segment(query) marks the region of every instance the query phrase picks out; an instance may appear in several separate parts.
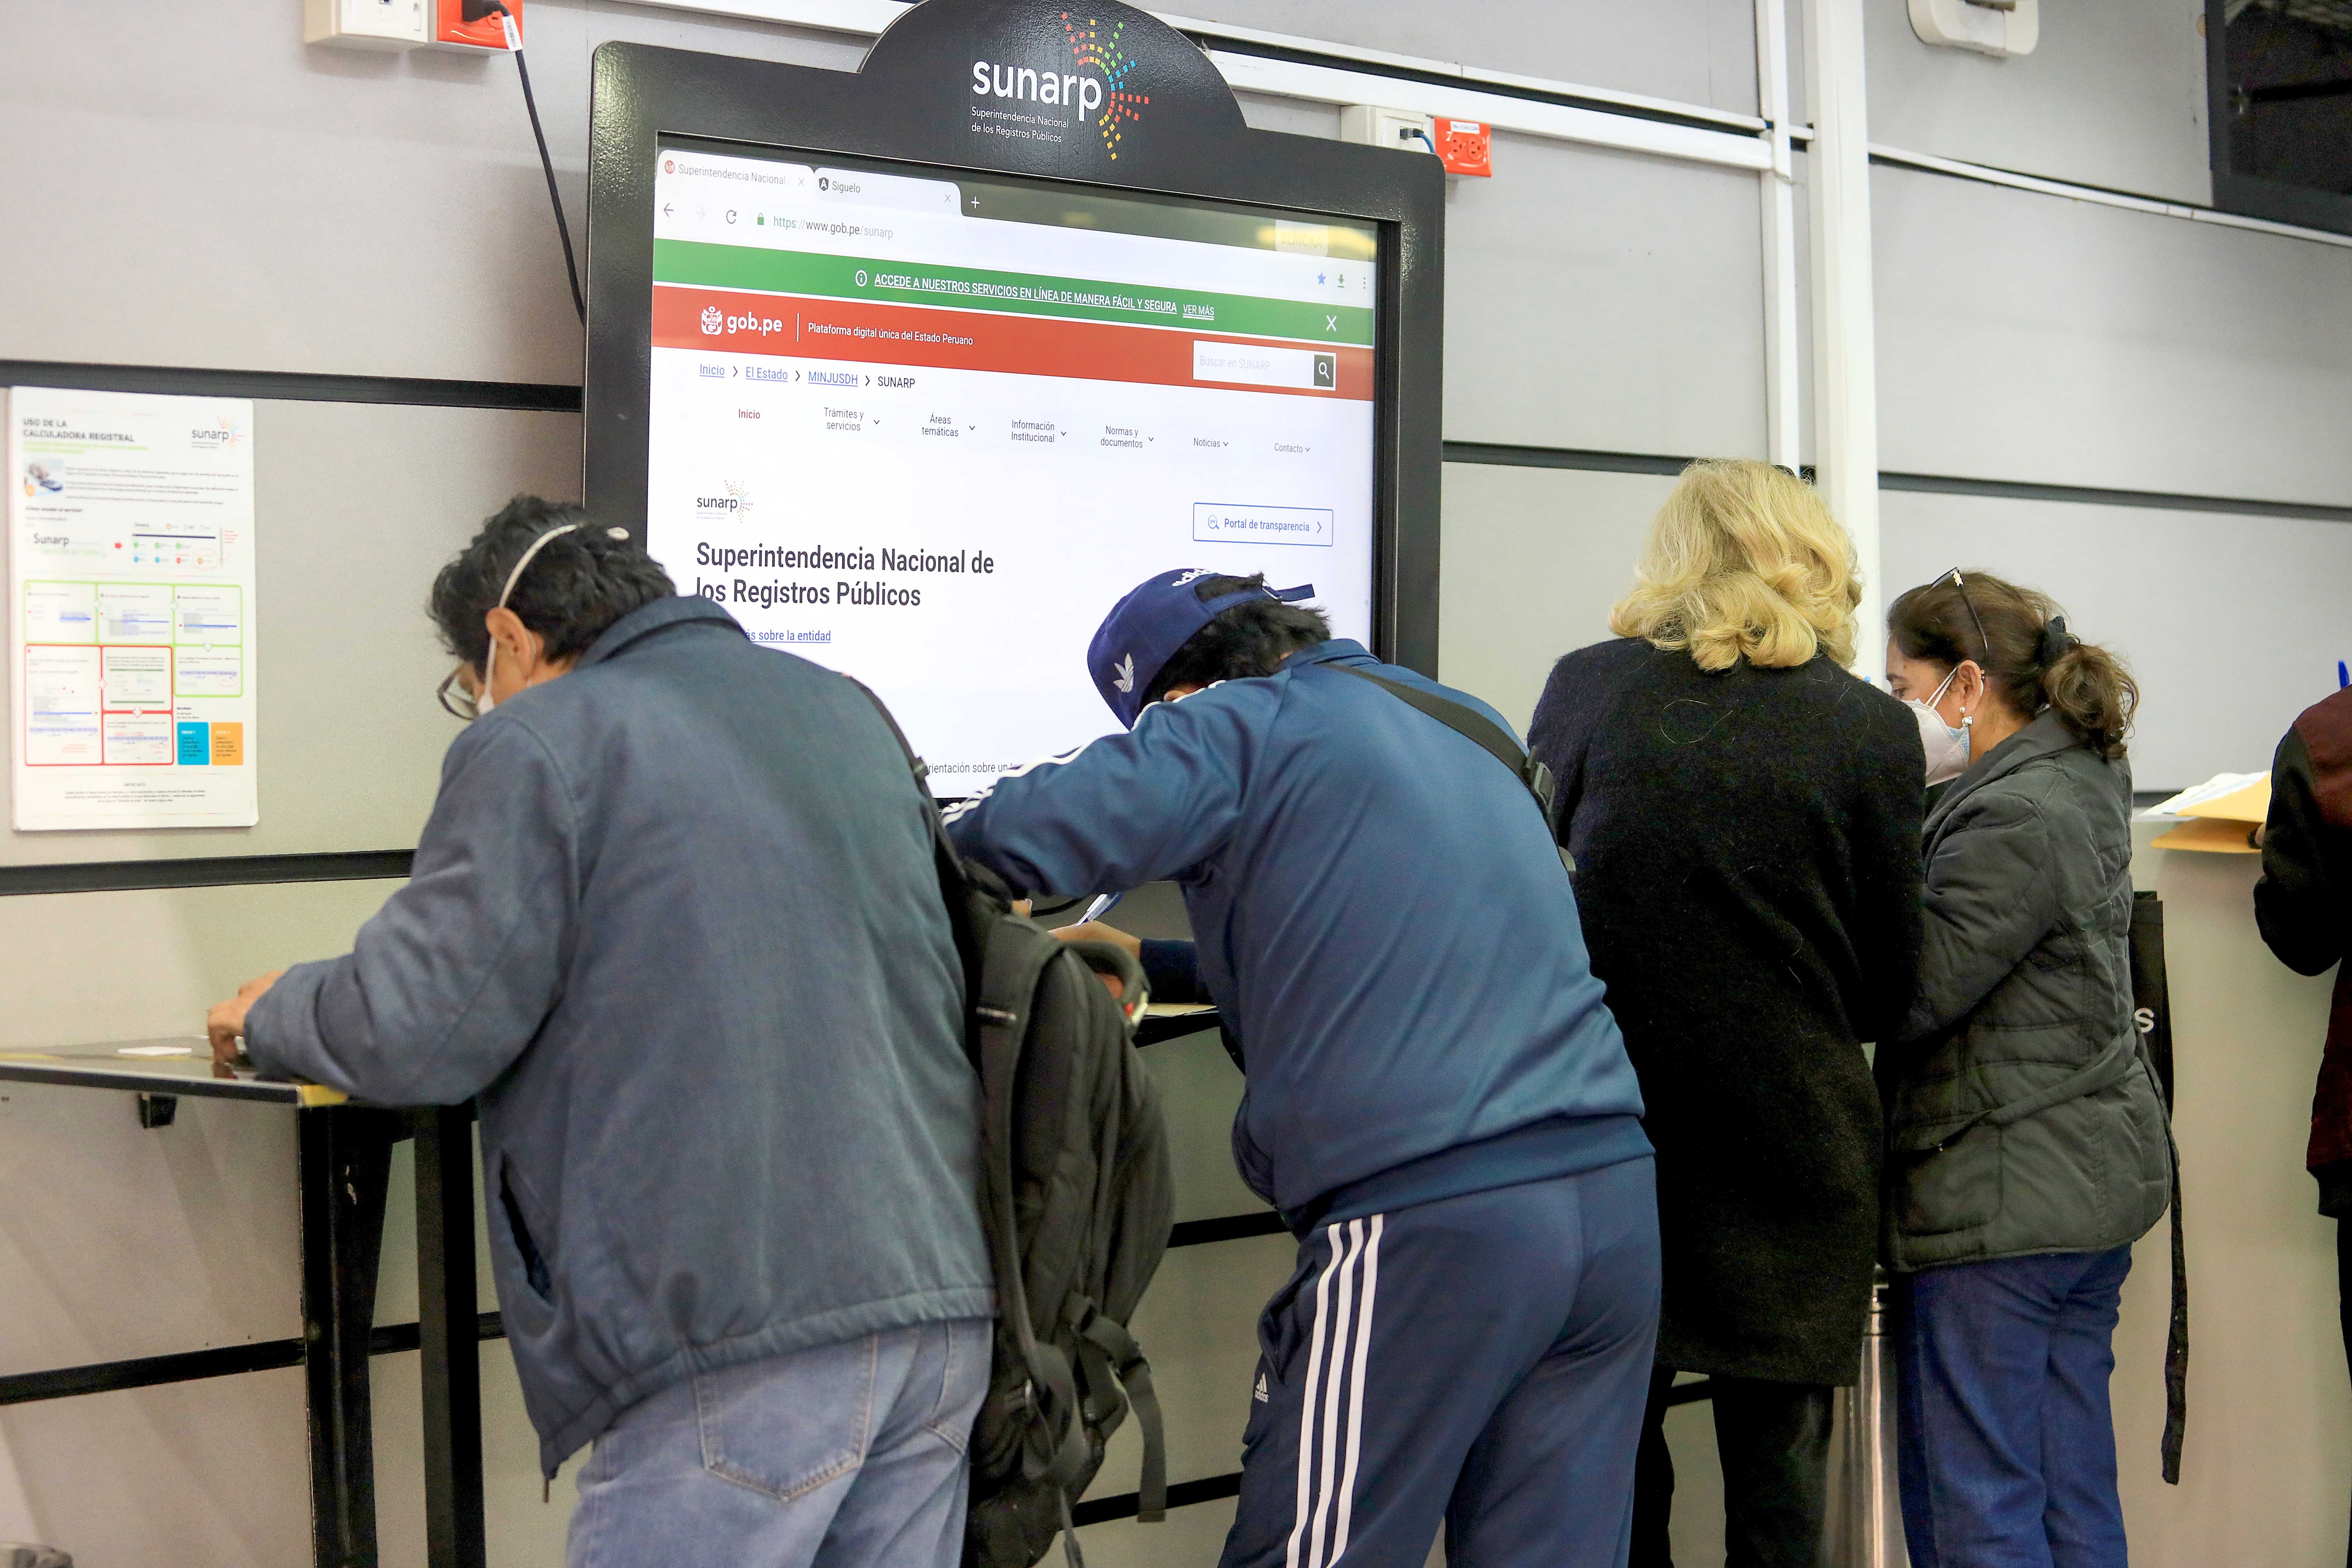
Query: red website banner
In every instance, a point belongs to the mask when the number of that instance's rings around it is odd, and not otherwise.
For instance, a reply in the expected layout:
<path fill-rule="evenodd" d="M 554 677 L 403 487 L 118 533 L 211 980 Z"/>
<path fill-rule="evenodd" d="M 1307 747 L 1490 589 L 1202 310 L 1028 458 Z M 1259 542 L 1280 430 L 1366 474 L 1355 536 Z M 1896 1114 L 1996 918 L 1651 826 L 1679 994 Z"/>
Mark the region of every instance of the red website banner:
<path fill-rule="evenodd" d="M 1360 346 L 1320 346 L 1193 331 L 988 312 L 922 308 L 657 284 L 655 289 L 652 339 L 655 347 L 1237 390 L 1370 402 L 1373 396 L 1373 350 Z M 1202 342 L 1302 356 L 1286 363 L 1307 364 L 1307 356 L 1330 356 L 1334 386 L 1276 386 L 1201 378 L 1195 374 L 1195 344 Z"/>

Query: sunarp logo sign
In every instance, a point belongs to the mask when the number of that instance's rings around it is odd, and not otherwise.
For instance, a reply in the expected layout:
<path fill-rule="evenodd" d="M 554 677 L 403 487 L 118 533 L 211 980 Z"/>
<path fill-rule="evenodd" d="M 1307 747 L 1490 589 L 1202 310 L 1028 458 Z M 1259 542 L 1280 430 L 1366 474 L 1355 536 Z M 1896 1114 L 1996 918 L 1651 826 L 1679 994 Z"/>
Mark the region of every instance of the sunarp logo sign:
<path fill-rule="evenodd" d="M 1140 108 L 1150 105 L 1150 97 L 1128 91 L 1125 85 L 1137 62 L 1119 47 L 1125 25 L 1122 21 L 1110 28 L 1108 38 L 1092 17 L 1080 27 L 1066 12 L 1061 17 L 1076 59 L 1101 76 L 1106 97 L 1102 114 L 1095 121 L 1110 158 L 1117 159 L 1125 125 L 1140 121 Z"/>
<path fill-rule="evenodd" d="M 1137 62 L 1118 47 L 1124 22 L 1105 30 L 1092 18 L 1079 24 L 1066 11 L 1061 15 L 1077 71 L 1061 71 L 975 60 L 970 70 L 975 96 L 1058 107 L 1071 122 L 1091 119 L 1101 135 L 1106 152 L 1116 160 L 1125 127 L 1139 120 L 1139 110 L 1150 103 L 1149 97 L 1128 90 L 1126 83 Z"/>

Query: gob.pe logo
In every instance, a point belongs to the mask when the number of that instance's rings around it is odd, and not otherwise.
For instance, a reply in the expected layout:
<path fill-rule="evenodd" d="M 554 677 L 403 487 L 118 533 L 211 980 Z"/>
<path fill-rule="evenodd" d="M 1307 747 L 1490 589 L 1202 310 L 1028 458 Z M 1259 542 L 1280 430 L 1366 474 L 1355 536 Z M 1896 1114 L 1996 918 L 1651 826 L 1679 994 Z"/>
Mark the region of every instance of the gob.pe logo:
<path fill-rule="evenodd" d="M 721 310 L 715 305 L 705 307 L 700 315 L 700 323 L 703 332 L 708 335 L 719 335 L 723 330 L 725 319 Z"/>

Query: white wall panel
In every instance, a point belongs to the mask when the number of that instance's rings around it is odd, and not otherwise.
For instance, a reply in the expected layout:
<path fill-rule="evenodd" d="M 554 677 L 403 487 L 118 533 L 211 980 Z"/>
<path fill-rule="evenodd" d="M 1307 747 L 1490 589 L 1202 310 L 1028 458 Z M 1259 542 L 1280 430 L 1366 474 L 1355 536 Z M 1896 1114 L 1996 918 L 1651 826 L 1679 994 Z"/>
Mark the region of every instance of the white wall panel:
<path fill-rule="evenodd" d="M 1226 1500 L 1172 1510 L 1161 1523 L 1147 1526 L 1126 1521 L 1091 1526 L 1078 1532 L 1087 1568 L 1197 1568 L 1217 1563 L 1236 1511 L 1236 1501 Z"/>
<path fill-rule="evenodd" d="M 1340 106 L 1303 100 L 1253 93 L 1236 93 L 1245 121 L 1253 129 L 1337 139 L 1340 136 Z"/>
<path fill-rule="evenodd" d="M 1152 1363 L 1154 1385 L 1161 1397 L 1169 1444 L 1170 1479 L 1193 1479 L 1225 1474 L 1237 1468 L 1257 1361 L 1256 1322 L 1264 1305 L 1289 1278 L 1296 1265 L 1297 1244 L 1287 1234 L 1170 1251 L 1131 1327 Z M 1134 1491 L 1139 1471 L 1140 1440 L 1132 1422 L 1113 1437 L 1094 1496 Z"/>
<path fill-rule="evenodd" d="M 2352 657 L 2352 618 L 2347 616 L 2347 584 L 2352 584 L 2352 524 L 1887 491 L 1883 497 L 1884 549 L 1889 584 L 1909 587 L 1952 567 L 1979 568 L 2049 593 L 2067 610 L 2071 629 L 2126 657 L 2143 690 L 2143 711 L 2130 751 L 2135 782 L 2142 789 L 2177 789 L 2222 772 L 2264 771 L 2281 737 L 2300 710 L 2336 689 L 2336 662 Z M 1880 642 L 1873 638 L 1865 668 L 1875 673 Z"/>
<path fill-rule="evenodd" d="M 2255 499 L 2352 505 L 2352 249 L 2067 200 L 1883 166 L 1873 178 L 1883 469 Z"/>
<path fill-rule="evenodd" d="M 41 1539 L 71 1552 L 78 1568 L 292 1568 L 310 1561 L 302 1373 L 297 1368 L 228 1378 L 0 1409 L 0 1426 L 23 1478 Z M 165 1297 L 150 1303 L 161 1312 L 172 1304 Z"/>
<path fill-rule="evenodd" d="M 2029 56 L 2002 58 L 1922 43 L 1900 2 L 1873 5 L 1866 14 L 1871 141 L 2003 169 L 2201 205 L 2210 203 L 2202 0 L 2042 0 L 2039 47 Z"/>
<path fill-rule="evenodd" d="M 353 933 L 398 884 L 388 881 L 345 882 L 0 898 L 0 952 L 7 956 L 7 984 L 0 988 L 0 1048 L 40 1049 L 59 1045 L 202 1034 L 205 1011 L 257 973 L 345 951 Z M 16 1321 L 0 1309 L 0 1325 Z"/>
<path fill-rule="evenodd" d="M 1606 0 L 1499 0 L 1477 7 L 1363 3 L 1360 0 L 1186 0 L 1166 8 L 1185 16 L 1514 73 L 1537 76 L 1752 114 L 1757 107 L 1755 32 L 1749 0 L 1649 0 L 1631 5 Z"/>
<path fill-rule="evenodd" d="M 0 357 L 567 383 L 581 379 L 582 342 L 513 63 L 424 50 L 402 58 L 304 45 L 300 8 L 289 3 L 159 8 L 125 0 L 51 5 L 8 0 L 0 11 L 9 58 L 26 63 L 0 99 L 0 207 L 23 217 L 0 225 Z M 594 0 L 535 0 L 529 12 L 533 81 L 578 240 L 583 235 L 589 51 L 608 37 L 854 68 L 862 44 L 748 24 L 724 26 Z"/>
<path fill-rule="evenodd" d="M 2327 1013 L 2329 979 L 2293 975 L 2263 948 L 2251 912 L 2254 858 L 2148 849 L 2153 824 L 2137 829 L 2137 882 L 2164 898 L 2178 1079 L 2175 1131 L 2180 1150 L 2192 1332 L 2188 1434 L 2179 1487 L 2162 1482 L 2158 1452 L 2165 1417 L 2164 1353 L 2169 1312 L 2168 1237 L 2162 1223 L 2137 1246 L 2116 1338 L 2114 1395 L 2123 1506 L 2136 1568 L 2303 1568 L 2341 1561 L 2346 1550 L 2346 1475 L 2352 1470 L 2352 1416 L 2338 1317 L 2335 1222 L 2315 1214 L 2315 1186 L 2302 1169 L 2312 1095 Z"/>
<path fill-rule="evenodd" d="M 258 728 L 251 751 L 260 772 L 260 826 L 250 829 L 0 834 L 0 864 L 413 847 L 432 802 L 443 752 L 458 728 L 432 695 L 453 662 L 442 652 L 424 607 L 435 574 L 516 492 L 579 499 L 580 423 L 576 416 L 381 405 L 264 402 L 256 408 Z"/>
<path fill-rule="evenodd" d="M 1452 181 L 1448 193 L 1444 431 L 1449 439 L 1666 454 L 1762 456 L 1764 448 L 1763 311 L 1759 191 L 1754 174 L 1497 133 L 1494 179 Z"/>
<path fill-rule="evenodd" d="M 1562 654 L 1608 637 L 1607 611 L 1632 584 L 1634 561 L 1650 520 L 1675 481 L 1666 477 L 1449 463 L 1444 471 L 1440 678 L 1490 702 L 1523 732 L 1552 665 Z"/>
<path fill-rule="evenodd" d="M 184 1099 L 172 1128 L 141 1130 L 129 1094 L 0 1084 L 0 1363 L 8 1374 L 295 1336 L 300 1332 L 293 1113 L 288 1108 Z M 0 1409 L 0 1438 L 43 1538 L 66 1546 L 89 1568 L 300 1563 L 308 1558 L 308 1497 L 301 1375 L 291 1370 Z M 0 1047 L 21 1047 L 201 1032 L 204 1010 L 255 973 L 340 950 L 391 885 L 350 884 L 0 899 L 0 952 L 8 954 L 8 985 L 0 992 Z"/>

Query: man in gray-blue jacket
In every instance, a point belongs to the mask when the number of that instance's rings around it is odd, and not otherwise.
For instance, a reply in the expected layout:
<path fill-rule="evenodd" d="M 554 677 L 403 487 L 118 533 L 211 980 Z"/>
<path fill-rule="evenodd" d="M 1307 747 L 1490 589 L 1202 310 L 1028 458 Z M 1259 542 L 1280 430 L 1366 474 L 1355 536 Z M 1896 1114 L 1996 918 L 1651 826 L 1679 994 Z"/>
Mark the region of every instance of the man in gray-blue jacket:
<path fill-rule="evenodd" d="M 478 1101 L 498 1298 L 547 1474 L 593 1439 L 570 1539 L 571 1568 L 812 1563 L 952 1568 L 961 1550 L 968 1433 L 988 1379 L 992 1287 L 977 1215 L 978 1084 L 962 1049 L 961 971 L 935 870 L 925 802 L 883 717 L 853 682 L 792 656 L 755 647 L 718 605 L 679 595 L 638 544 L 573 509 L 519 499 L 442 572 L 431 602 L 443 638 L 461 661 L 443 699 L 475 721 L 452 742 L 410 881 L 361 930 L 352 953 L 253 983 L 209 1020 L 216 1053 L 242 1040 L 257 1065 L 393 1105 Z"/>
<path fill-rule="evenodd" d="M 1089 661 L 1098 689 L 1129 731 L 1025 767 L 949 814 L 957 846 L 1024 892 L 1121 891 L 1162 878 L 1181 885 L 1198 944 L 1139 943 L 1157 996 L 1178 999 L 1196 983 L 1238 1033 L 1248 1086 L 1233 1135 L 1241 1173 L 1300 1235 L 1297 1272 L 1265 1309 L 1228 1568 L 1419 1568 L 1442 1521 L 1451 1561 L 1483 1567 L 1617 1568 L 1627 1561 L 1634 1452 L 1652 1366 L 1660 1281 L 1654 1185 L 1637 1082 L 1587 958 L 1571 886 L 1517 770 L 1381 683 L 1468 709 L 1505 738 L 1508 726 L 1486 705 L 1338 639 L 1299 591 L 1194 570 L 1162 573 L 1121 600 L 1096 637 Z"/>

